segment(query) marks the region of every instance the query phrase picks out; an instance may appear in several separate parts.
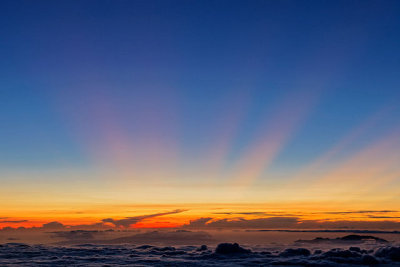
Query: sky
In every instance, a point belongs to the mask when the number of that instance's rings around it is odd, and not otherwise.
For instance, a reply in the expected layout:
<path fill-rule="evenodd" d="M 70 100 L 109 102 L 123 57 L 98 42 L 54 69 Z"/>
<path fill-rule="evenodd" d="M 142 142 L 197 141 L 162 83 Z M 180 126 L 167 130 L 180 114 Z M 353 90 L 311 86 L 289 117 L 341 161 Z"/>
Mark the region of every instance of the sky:
<path fill-rule="evenodd" d="M 33 1 L 7 0 L 0 3 L 0 200 L 0 227 L 39 226 L 54 221 L 70 225 L 91 224 L 101 222 L 120 227 L 126 225 L 117 222 L 128 218 L 129 227 L 180 226 L 202 218 L 208 223 L 220 220 L 267 220 L 290 217 L 291 225 L 311 219 L 321 222 L 362 221 L 399 223 L 400 186 L 400 1 L 224 1 L 104 1 Z"/>

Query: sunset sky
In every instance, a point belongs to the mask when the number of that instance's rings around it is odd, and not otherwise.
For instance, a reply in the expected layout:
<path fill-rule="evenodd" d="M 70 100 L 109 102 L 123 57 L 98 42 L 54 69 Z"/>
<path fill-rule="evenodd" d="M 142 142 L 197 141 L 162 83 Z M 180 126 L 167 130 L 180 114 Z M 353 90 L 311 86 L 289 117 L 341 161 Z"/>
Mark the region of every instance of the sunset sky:
<path fill-rule="evenodd" d="M 0 1 L 0 227 L 38 227 L 54 221 L 67 225 L 92 225 L 103 223 L 117 227 L 192 227 L 197 227 L 315 228 L 318 223 L 321 227 L 400 228 L 400 1 L 298 1 L 294 0 L 270 1 L 153 1 L 91 1 L 15 1 Z"/>

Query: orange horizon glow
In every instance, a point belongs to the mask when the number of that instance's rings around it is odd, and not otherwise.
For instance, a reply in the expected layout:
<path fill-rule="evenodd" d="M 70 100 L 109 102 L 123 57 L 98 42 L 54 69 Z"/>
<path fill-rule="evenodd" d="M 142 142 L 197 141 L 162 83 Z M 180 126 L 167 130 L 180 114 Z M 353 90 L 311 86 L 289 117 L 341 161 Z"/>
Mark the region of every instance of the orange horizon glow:
<path fill-rule="evenodd" d="M 200 204 L 183 205 L 187 210 L 176 214 L 160 216 L 144 219 L 131 225 L 127 228 L 121 227 L 116 227 L 109 223 L 103 224 L 111 229 L 121 230 L 126 229 L 180 228 L 199 218 L 212 218 L 209 222 L 227 219 L 228 221 L 241 219 L 250 220 L 264 218 L 272 218 L 293 217 L 298 218 L 299 222 L 305 222 L 312 221 L 324 223 L 327 222 L 340 222 L 344 221 L 363 222 L 400 222 L 400 211 L 395 210 L 393 206 L 385 210 L 381 210 L 377 209 L 378 205 L 372 210 L 365 209 L 366 205 L 345 205 L 346 208 L 342 209 L 333 208 L 341 204 L 337 203 L 326 203 L 326 205 L 317 206 L 312 202 L 306 203 L 279 205 L 273 203 L 245 204 L 217 204 L 204 206 Z M 148 205 L 143 205 L 134 207 L 134 211 L 128 212 L 126 207 L 114 212 L 102 210 L 97 211 L 93 210 L 89 213 L 76 212 L 72 214 L 61 213 L 61 214 L 49 216 L 44 212 L 38 212 L 36 215 L 26 216 L 26 211 L 15 212 L 13 217 L 4 218 L 0 221 L 22 221 L 18 223 L 0 222 L 0 228 L 10 227 L 14 228 L 23 227 L 27 228 L 36 227 L 41 227 L 45 224 L 51 222 L 56 221 L 66 226 L 66 229 L 81 226 L 88 229 L 93 225 L 99 223 L 103 219 L 107 217 L 111 217 L 117 220 L 123 219 L 129 217 L 141 216 L 159 211 Z M 177 204 L 174 204 L 163 211 L 168 211 Z M 371 204 L 366 206 L 374 207 Z"/>

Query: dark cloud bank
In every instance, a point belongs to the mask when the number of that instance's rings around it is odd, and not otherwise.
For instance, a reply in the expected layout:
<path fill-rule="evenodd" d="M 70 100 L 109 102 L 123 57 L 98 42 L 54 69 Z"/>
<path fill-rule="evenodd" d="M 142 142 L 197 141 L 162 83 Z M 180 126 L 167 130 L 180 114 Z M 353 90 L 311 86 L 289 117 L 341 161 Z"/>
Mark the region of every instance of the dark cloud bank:
<path fill-rule="evenodd" d="M 373 221 L 349 221 L 345 220 L 337 221 L 302 220 L 297 217 L 274 217 L 251 219 L 238 218 L 232 219 L 218 219 L 216 220 L 210 217 L 206 217 L 190 221 L 190 223 L 183 226 L 184 228 L 199 229 L 278 229 L 296 230 L 307 229 L 346 229 L 350 230 L 352 229 L 356 230 L 360 229 L 369 230 L 391 230 L 400 229 L 400 222 L 387 220 Z"/>

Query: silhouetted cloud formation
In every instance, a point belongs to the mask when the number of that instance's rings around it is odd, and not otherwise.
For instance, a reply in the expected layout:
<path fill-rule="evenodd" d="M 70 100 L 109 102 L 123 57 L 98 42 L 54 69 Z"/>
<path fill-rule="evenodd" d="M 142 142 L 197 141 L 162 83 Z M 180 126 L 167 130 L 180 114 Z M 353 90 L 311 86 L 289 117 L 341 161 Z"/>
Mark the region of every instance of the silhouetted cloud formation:
<path fill-rule="evenodd" d="M 394 210 L 359 210 L 357 211 L 343 211 L 325 212 L 321 212 L 321 214 L 357 214 L 380 213 L 395 213 L 400 211 Z"/>
<path fill-rule="evenodd" d="M 75 225 L 65 225 L 59 222 L 55 221 L 43 224 L 41 227 L 33 227 L 25 228 L 23 227 L 15 228 L 7 226 L 0 229 L 5 231 L 14 230 L 31 230 L 38 231 L 42 230 L 46 231 L 63 230 L 106 230 L 115 227 L 120 227 L 129 228 L 130 225 L 135 224 L 145 219 L 166 215 L 180 213 L 186 211 L 182 209 L 177 209 L 172 211 L 160 213 L 156 213 L 152 214 L 126 218 L 117 220 L 117 219 L 108 218 L 104 219 L 100 222 L 91 224 Z M 19 223 L 28 222 L 28 220 L 4 220 L 0 222 L 1 223 Z M 110 223 L 114 225 L 112 226 L 105 223 Z"/>
<path fill-rule="evenodd" d="M 261 215 L 265 216 L 267 215 L 268 217 L 268 213 L 264 212 L 215 212 L 211 214 L 229 215 Z"/>
<path fill-rule="evenodd" d="M 368 216 L 379 216 L 376 214 L 380 214 L 385 213 L 383 214 L 392 213 L 399 213 L 399 211 L 395 210 L 357 210 L 353 211 L 329 211 L 325 212 L 297 213 L 274 212 L 269 212 L 257 211 L 249 212 L 245 211 L 239 212 L 234 211 L 220 212 L 214 212 L 211 214 L 222 215 L 250 215 L 259 216 L 280 217 L 300 217 L 304 215 L 317 214 L 341 215 L 345 215 L 358 214 Z M 395 218 L 397 217 L 392 217 Z"/>
<path fill-rule="evenodd" d="M 400 217 L 400 216 L 378 216 L 370 215 L 367 217 L 371 218 L 380 219 L 399 219 Z"/>
<path fill-rule="evenodd" d="M 19 223 L 28 222 L 28 220 L 4 220 L 0 221 L 0 223 Z"/>
<path fill-rule="evenodd" d="M 210 218 L 201 218 L 197 220 L 193 220 L 188 224 L 183 227 L 194 227 L 205 228 L 203 227 L 212 228 L 289 228 L 297 224 L 300 220 L 296 217 L 269 217 L 267 218 L 250 219 L 248 220 L 243 218 L 233 219 L 225 219 L 213 220 Z"/>
<path fill-rule="evenodd" d="M 298 214 L 289 213 L 277 212 L 215 212 L 211 214 L 222 215 L 244 215 L 259 216 L 280 217 L 296 217 L 300 215 Z"/>
<path fill-rule="evenodd" d="M 351 221 L 347 220 L 333 221 L 324 221 L 308 220 L 304 220 L 299 224 L 297 225 L 296 229 L 376 229 L 400 229 L 400 222 L 384 220 L 385 221 Z"/>
<path fill-rule="evenodd" d="M 215 228 L 259 228 L 263 227 L 274 228 L 287 228 L 297 224 L 300 220 L 296 217 L 269 217 L 267 218 L 252 219 L 248 220 L 243 218 L 233 220 L 223 219 L 215 221 L 211 221 L 208 225 Z"/>
<path fill-rule="evenodd" d="M 54 221 L 55 222 L 50 222 L 42 225 L 44 226 L 40 227 L 44 230 L 51 230 L 64 229 L 65 227 L 62 223 Z"/>
<path fill-rule="evenodd" d="M 301 215 L 297 216 L 284 216 L 289 214 L 282 212 L 274 212 L 270 213 L 261 211 L 225 212 L 214 213 L 214 214 L 239 215 L 244 215 L 239 217 L 227 216 L 232 218 L 222 218 L 204 217 L 192 220 L 188 223 L 181 226 L 184 229 L 190 228 L 191 229 L 240 229 L 279 230 L 283 229 L 290 230 L 308 230 L 306 229 L 322 230 L 395 230 L 400 228 L 399 216 L 398 211 L 392 210 L 360 210 L 356 211 L 344 211 L 324 212 L 327 214 L 363 214 L 356 222 L 355 216 L 352 216 L 353 220 L 322 220 L 306 220 Z M 171 211 L 124 218 L 120 219 L 112 218 L 106 218 L 92 224 L 74 225 L 64 225 L 63 223 L 55 221 L 43 224 L 40 228 L 36 226 L 25 228 L 20 225 L 12 227 L 5 225 L 0 230 L 0 231 L 27 230 L 42 231 L 79 230 L 106 230 L 114 228 L 127 228 L 140 222 L 147 219 L 161 216 L 179 213 L 187 211 L 183 209 L 177 209 Z M 30 221 L 17 218 L 0 217 L 0 223 L 16 224 Z M 252 215 L 257 216 L 250 219 L 245 215 Z M 323 214 L 316 212 L 315 214 Z"/>
<path fill-rule="evenodd" d="M 132 217 L 128 217 L 124 219 L 114 220 L 116 219 L 109 218 L 103 219 L 102 222 L 111 223 L 117 227 L 122 227 L 127 228 L 131 225 L 135 224 L 145 219 L 156 217 L 173 214 L 180 213 L 186 211 L 186 210 L 181 209 L 177 209 L 169 212 L 159 213 Z"/>
<path fill-rule="evenodd" d="M 189 227 L 198 228 L 202 228 L 206 226 L 206 222 L 207 223 L 213 219 L 214 218 L 208 217 L 204 217 L 206 218 L 200 218 L 195 220 L 191 220 L 189 224 L 184 225 L 183 227 Z"/>
<path fill-rule="evenodd" d="M 251 219 L 238 218 L 232 219 L 215 219 L 207 217 L 208 218 L 198 218 L 200 219 L 190 221 L 189 224 L 183 225 L 184 228 L 213 228 L 230 229 L 234 228 L 245 229 L 367 229 L 398 229 L 400 226 L 400 222 L 384 220 L 386 221 L 347 221 L 349 220 L 331 221 L 303 220 L 297 217 L 274 217 Z"/>

